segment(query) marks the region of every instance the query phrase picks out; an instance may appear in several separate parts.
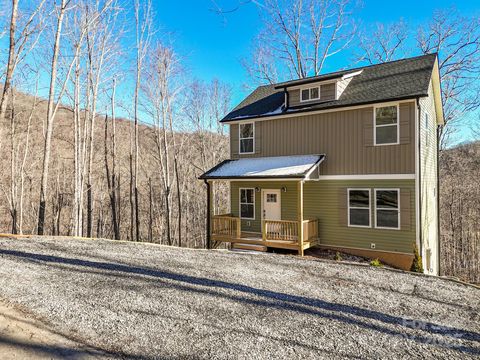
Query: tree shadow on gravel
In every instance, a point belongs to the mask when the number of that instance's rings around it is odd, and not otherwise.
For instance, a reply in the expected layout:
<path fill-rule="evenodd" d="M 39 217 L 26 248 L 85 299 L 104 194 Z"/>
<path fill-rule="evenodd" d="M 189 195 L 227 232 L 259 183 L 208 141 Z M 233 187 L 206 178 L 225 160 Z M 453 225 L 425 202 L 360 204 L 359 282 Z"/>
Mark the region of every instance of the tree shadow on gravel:
<path fill-rule="evenodd" d="M 476 332 L 445 326 L 413 319 L 408 319 L 358 307 L 324 301 L 319 299 L 262 289 L 235 283 L 175 273 L 163 270 L 113 263 L 77 259 L 11 250 L 0 249 L 0 254 L 44 263 L 63 264 L 86 268 L 152 277 L 159 280 L 168 280 L 178 282 L 183 284 L 165 282 L 165 285 L 184 291 L 193 292 L 224 298 L 253 305 L 291 311 L 325 318 L 350 324 L 396 337 L 398 339 L 408 339 L 420 343 L 477 355 L 480 355 L 480 348 L 461 344 L 454 344 L 455 340 L 462 342 L 466 340 L 480 343 L 480 334 Z M 398 326 L 406 330 L 414 330 L 423 334 L 410 336 L 404 332 L 361 320 L 368 319 L 390 325 Z M 260 298 L 251 298 L 235 294 L 224 293 L 225 289 Z M 433 338 L 432 335 L 442 336 L 441 339 Z M 192 287 L 188 285 L 200 286 L 205 288 Z"/>

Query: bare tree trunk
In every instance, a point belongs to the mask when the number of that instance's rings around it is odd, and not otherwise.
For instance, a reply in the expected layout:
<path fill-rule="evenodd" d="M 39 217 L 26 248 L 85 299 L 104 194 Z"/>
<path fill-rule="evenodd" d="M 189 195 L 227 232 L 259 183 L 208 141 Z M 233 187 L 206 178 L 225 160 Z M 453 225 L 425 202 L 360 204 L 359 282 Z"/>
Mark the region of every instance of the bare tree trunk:
<path fill-rule="evenodd" d="M 11 130 L 11 154 L 10 163 L 11 176 L 10 183 L 10 212 L 12 219 L 12 223 L 11 234 L 17 234 L 17 194 L 16 169 L 16 153 L 15 149 L 16 145 L 15 106 L 14 101 L 15 101 L 13 93 L 11 97 L 12 102 L 11 107 L 10 132 Z"/>
<path fill-rule="evenodd" d="M 150 177 L 149 179 L 149 221 L 148 234 L 148 238 L 149 242 L 152 242 L 153 240 L 153 195 L 152 182 Z"/>
<path fill-rule="evenodd" d="M 178 164 L 178 160 L 175 156 L 174 163 L 175 172 L 177 191 L 178 215 L 178 246 L 181 247 L 182 245 L 182 211 L 183 213 L 181 197 L 180 184 L 179 177 Z"/>
<path fill-rule="evenodd" d="M 104 140 L 105 146 L 105 165 L 107 181 L 108 191 L 110 200 L 112 223 L 113 228 L 114 232 L 114 238 L 119 241 L 120 237 L 119 228 L 117 213 L 116 202 L 117 204 L 116 193 L 116 185 L 115 166 L 116 158 L 115 125 L 115 96 L 116 82 L 114 79 L 113 83 L 112 102 L 112 133 L 110 137 L 112 145 L 112 174 L 110 175 L 108 160 L 108 119 L 106 115 L 105 120 L 105 136 Z"/>
<path fill-rule="evenodd" d="M 54 114 L 53 110 L 54 106 L 55 88 L 56 82 L 58 57 L 60 46 L 61 35 L 63 20 L 66 8 L 66 0 L 61 0 L 60 10 L 58 16 L 51 66 L 51 72 L 49 94 L 47 113 L 47 120 L 44 147 L 44 152 L 41 181 L 37 232 L 40 236 L 44 234 L 45 215 L 46 205 L 46 200 L 48 185 L 48 172 L 50 156 L 53 127 Z"/>
<path fill-rule="evenodd" d="M 5 117 L 11 85 L 11 82 L 13 74 L 15 61 L 15 35 L 17 22 L 18 8 L 18 0 L 12 0 L 12 10 L 10 24 L 9 51 L 7 66 L 5 77 L 4 85 L 0 102 L 0 124 L 2 123 Z M 1 136 L 0 139 L 1 142 Z"/>

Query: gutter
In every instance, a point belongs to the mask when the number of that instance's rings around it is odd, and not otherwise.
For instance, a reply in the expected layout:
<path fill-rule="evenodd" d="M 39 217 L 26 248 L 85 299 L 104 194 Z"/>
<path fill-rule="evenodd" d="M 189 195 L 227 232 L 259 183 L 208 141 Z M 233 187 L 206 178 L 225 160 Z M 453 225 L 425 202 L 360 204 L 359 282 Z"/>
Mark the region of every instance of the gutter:
<path fill-rule="evenodd" d="M 284 87 L 285 101 L 285 107 L 283 112 L 284 112 L 288 111 L 289 107 L 289 92 L 288 92 L 286 87 Z"/>
<path fill-rule="evenodd" d="M 398 101 L 408 100 L 412 100 L 416 99 L 420 97 L 428 97 L 428 93 L 426 94 L 414 94 L 406 96 L 396 97 L 377 100 L 366 101 L 348 104 L 335 104 L 339 100 L 333 101 L 331 99 L 332 105 L 321 107 L 323 108 L 315 108 L 307 107 L 309 108 L 299 107 L 288 107 L 291 111 L 280 114 L 272 114 L 264 115 L 266 114 L 252 115 L 247 115 L 243 117 L 236 117 L 228 119 L 224 118 L 219 123 L 232 123 L 250 120 L 258 119 L 258 120 L 271 118 L 275 118 L 287 116 L 291 116 L 293 117 L 299 114 L 311 112 L 313 113 L 326 111 L 331 110 L 355 107 L 389 102 Z"/>

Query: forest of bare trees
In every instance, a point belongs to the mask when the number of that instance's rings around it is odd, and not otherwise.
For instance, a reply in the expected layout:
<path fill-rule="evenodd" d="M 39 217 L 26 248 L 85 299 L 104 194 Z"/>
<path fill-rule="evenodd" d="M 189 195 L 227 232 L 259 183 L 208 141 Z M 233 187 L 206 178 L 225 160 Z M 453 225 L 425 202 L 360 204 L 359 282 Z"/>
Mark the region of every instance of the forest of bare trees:
<path fill-rule="evenodd" d="M 205 243 L 205 186 L 196 177 L 228 156 L 228 137 L 219 121 L 231 108 L 232 88 L 218 79 L 203 81 L 191 77 L 185 61 L 154 21 L 156 8 L 151 1 L 129 0 L 10 0 L 0 11 L 0 41 L 4 50 L 0 54 L 0 147 L 2 154 L 0 225 L 2 232 L 82 236 L 155 242 L 190 247 L 203 247 Z M 252 44 L 251 55 L 241 60 L 250 86 L 325 73 L 326 63 L 333 67 L 339 55 L 351 57 L 350 66 L 383 62 L 433 52 L 439 53 L 445 123 L 440 135 L 443 273 L 478 281 L 479 209 L 472 201 L 478 198 L 478 163 L 472 162 L 472 151 L 478 156 L 478 146 L 447 150 L 462 128 L 475 125 L 464 120 L 480 107 L 480 19 L 462 16 L 452 9 L 436 11 L 425 23 L 412 25 L 403 20 L 366 26 L 354 20 L 358 4 L 348 0 L 266 0 L 258 7 L 263 24 Z M 221 2 L 216 1 L 218 14 L 232 14 L 239 6 L 255 6 L 255 2 L 240 2 L 233 10 L 221 8 Z M 229 189 L 220 187 L 214 206 L 227 206 L 221 199 Z M 456 176 L 464 176 L 462 186 L 457 186 Z"/>
<path fill-rule="evenodd" d="M 194 180 L 203 172 L 227 156 L 227 139 L 217 122 L 230 106 L 231 91 L 229 86 L 215 79 L 208 83 L 188 78 L 180 57 L 152 28 L 153 8 L 150 1 L 133 1 L 128 13 L 128 4 L 114 0 L 64 0 L 57 2 L 42 0 L 36 2 L 13 0 L 10 9 L 3 14 L 6 25 L 4 34 L 9 49 L 2 72 L 2 94 L 0 106 L 2 165 L 1 187 L 4 197 L 1 220 L 2 232 L 82 236 L 157 242 L 180 246 L 203 247 L 205 243 L 205 191 L 203 182 Z M 133 38 L 133 49 L 123 45 L 128 35 Z M 125 28 L 128 23 L 135 24 L 134 33 L 127 34 Z M 116 116 L 121 110 L 132 121 Z"/>

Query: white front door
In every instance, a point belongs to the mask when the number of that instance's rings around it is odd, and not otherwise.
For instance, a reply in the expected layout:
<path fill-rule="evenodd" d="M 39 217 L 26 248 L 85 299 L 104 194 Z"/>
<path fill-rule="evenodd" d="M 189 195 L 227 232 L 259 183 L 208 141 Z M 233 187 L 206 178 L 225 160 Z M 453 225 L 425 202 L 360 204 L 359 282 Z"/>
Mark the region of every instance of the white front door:
<path fill-rule="evenodd" d="M 274 190 L 263 190 L 262 203 L 263 210 L 262 211 L 262 219 L 267 220 L 281 220 L 281 189 L 276 189 Z"/>

